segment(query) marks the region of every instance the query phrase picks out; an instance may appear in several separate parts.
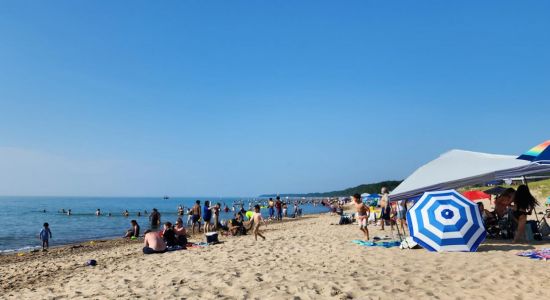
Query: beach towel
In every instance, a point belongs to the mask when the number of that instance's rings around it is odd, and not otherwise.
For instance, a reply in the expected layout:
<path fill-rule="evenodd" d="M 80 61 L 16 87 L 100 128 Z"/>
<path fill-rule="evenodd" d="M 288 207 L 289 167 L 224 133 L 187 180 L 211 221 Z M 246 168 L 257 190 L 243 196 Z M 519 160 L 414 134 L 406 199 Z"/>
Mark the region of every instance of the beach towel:
<path fill-rule="evenodd" d="M 356 240 L 351 241 L 356 244 L 361 246 L 372 247 L 382 247 L 387 248 L 396 247 L 400 245 L 400 242 L 398 241 L 390 241 L 376 242 L 368 241 Z"/>
<path fill-rule="evenodd" d="M 197 243 L 188 243 L 186 247 L 189 249 L 192 248 L 203 248 L 208 246 L 208 243 L 203 242 L 199 242 Z"/>
<path fill-rule="evenodd" d="M 517 253 L 518 256 L 527 257 L 531 258 L 532 259 L 543 260 L 545 261 L 550 260 L 550 248 L 543 248 L 545 249 L 534 250 L 530 250 Z"/>

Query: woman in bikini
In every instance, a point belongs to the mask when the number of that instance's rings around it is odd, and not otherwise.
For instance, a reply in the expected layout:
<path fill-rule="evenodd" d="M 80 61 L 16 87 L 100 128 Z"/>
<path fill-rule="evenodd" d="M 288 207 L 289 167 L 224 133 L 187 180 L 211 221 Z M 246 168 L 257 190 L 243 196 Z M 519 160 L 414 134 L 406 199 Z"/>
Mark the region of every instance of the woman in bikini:
<path fill-rule="evenodd" d="M 538 201 L 533 197 L 526 185 L 520 185 L 514 195 L 513 199 L 514 203 L 513 216 L 517 223 L 517 228 L 516 232 L 514 236 L 514 243 L 526 243 L 525 229 L 527 220 L 527 216 L 531 214 L 534 208 L 538 205 Z"/>

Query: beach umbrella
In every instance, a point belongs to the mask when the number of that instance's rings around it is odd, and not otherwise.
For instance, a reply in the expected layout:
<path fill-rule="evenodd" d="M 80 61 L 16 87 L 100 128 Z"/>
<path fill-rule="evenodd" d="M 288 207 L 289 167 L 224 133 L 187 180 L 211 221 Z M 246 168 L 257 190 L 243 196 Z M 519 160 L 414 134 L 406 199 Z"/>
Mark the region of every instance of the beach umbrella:
<path fill-rule="evenodd" d="M 478 190 L 472 190 L 461 193 L 463 196 L 472 201 L 480 200 L 485 199 L 490 199 L 491 196 L 488 194 L 482 191 Z"/>
<path fill-rule="evenodd" d="M 484 191 L 484 193 L 492 195 L 497 195 L 497 196 L 501 194 L 508 189 L 505 188 L 500 186 L 497 186 L 490 189 Z"/>
<path fill-rule="evenodd" d="M 550 140 L 547 141 L 536 146 L 532 148 L 523 154 L 518 157 L 518 159 L 520 159 L 530 161 L 535 161 L 540 162 L 545 161 L 550 162 Z"/>
<path fill-rule="evenodd" d="M 410 233 L 414 240 L 423 247 L 431 251 L 467 251 L 474 252 L 486 236 L 485 228 L 477 205 L 454 190 L 444 190 L 424 193 L 414 206 L 407 213 L 407 221 Z"/>

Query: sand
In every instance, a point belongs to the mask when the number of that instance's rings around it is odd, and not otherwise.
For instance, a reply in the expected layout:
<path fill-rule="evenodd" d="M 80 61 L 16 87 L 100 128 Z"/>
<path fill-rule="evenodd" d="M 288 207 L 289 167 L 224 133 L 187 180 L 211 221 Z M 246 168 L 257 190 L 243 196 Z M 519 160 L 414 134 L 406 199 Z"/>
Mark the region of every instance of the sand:
<path fill-rule="evenodd" d="M 549 241 L 535 245 L 515 245 L 491 241 L 484 243 L 477 253 L 432 253 L 425 250 L 405 250 L 357 246 L 350 241 L 363 237 L 356 225 L 330 225 L 338 222 L 338 216 L 323 215 L 307 216 L 296 221 L 268 225 L 266 232 L 267 241 L 256 240 L 251 236 L 222 238 L 223 244 L 200 248 L 147 256 L 141 254 L 141 244 L 135 242 L 113 241 L 76 248 L 66 247 L 49 252 L 22 256 L 5 256 L 0 258 L 1 287 L 3 291 L 0 297 L 10 299 L 132 299 L 136 298 L 155 299 L 425 299 L 429 298 L 450 299 L 549 299 L 550 263 L 516 256 L 515 253 L 521 250 L 550 247 Z M 91 258 L 98 260 L 98 267 L 85 267 L 84 263 Z M 371 226 L 372 235 L 390 234 L 388 230 L 381 233 Z"/>

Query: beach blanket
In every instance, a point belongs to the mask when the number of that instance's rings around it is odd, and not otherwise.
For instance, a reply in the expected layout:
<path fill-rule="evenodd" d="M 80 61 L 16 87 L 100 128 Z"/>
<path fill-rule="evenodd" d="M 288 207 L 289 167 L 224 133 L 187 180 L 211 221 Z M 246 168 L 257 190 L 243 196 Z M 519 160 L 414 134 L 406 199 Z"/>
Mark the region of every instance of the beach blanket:
<path fill-rule="evenodd" d="M 545 261 L 550 260 L 550 248 L 545 248 L 543 249 L 538 249 L 525 251 L 517 253 L 518 256 L 528 257 L 532 259 L 544 260 Z"/>
<path fill-rule="evenodd" d="M 383 241 L 377 242 L 358 240 L 353 240 L 352 242 L 356 244 L 361 246 L 374 247 L 382 247 L 387 248 L 396 247 L 400 246 L 401 243 L 398 241 Z"/>
<path fill-rule="evenodd" d="M 188 243 L 186 247 L 189 249 L 192 248 L 203 248 L 208 246 L 208 243 L 203 242 L 199 242 L 197 243 Z"/>

